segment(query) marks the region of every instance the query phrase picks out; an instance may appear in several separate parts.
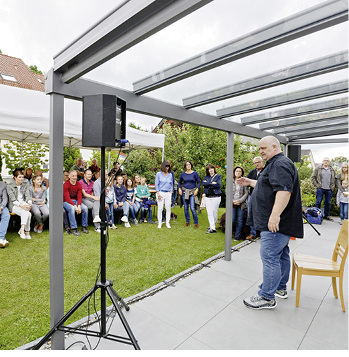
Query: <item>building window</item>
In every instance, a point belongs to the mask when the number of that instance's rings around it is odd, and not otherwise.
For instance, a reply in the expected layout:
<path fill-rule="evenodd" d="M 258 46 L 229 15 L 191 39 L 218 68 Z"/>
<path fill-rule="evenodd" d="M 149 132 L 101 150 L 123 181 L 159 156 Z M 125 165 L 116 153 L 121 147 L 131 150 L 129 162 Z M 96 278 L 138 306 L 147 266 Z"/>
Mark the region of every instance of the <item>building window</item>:
<path fill-rule="evenodd" d="M 44 84 L 44 82 L 39 78 L 37 78 L 38 82 L 42 84 Z"/>
<path fill-rule="evenodd" d="M 17 82 L 16 78 L 15 77 L 11 75 L 7 75 L 2 73 L 0 73 L 1 78 L 4 80 L 12 82 Z"/>

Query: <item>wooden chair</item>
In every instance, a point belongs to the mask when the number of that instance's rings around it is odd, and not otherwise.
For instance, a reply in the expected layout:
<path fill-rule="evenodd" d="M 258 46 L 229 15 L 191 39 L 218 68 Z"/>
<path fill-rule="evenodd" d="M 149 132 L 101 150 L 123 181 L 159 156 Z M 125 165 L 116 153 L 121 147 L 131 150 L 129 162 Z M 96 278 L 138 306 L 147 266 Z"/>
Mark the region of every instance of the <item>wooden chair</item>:
<path fill-rule="evenodd" d="M 296 302 L 297 308 L 299 305 L 301 282 L 302 275 L 306 275 L 325 276 L 332 277 L 332 281 L 333 291 L 335 298 L 338 298 L 336 281 L 337 276 L 339 279 L 339 289 L 342 309 L 345 313 L 345 309 L 343 293 L 343 281 L 344 267 L 348 253 L 348 220 L 344 220 L 342 227 L 340 232 L 333 252 L 332 259 L 328 259 L 296 253 L 293 254 L 292 261 L 292 280 L 291 289 L 294 289 L 295 276 L 297 271 Z M 339 255 L 341 258 L 341 262 L 336 261 Z"/>

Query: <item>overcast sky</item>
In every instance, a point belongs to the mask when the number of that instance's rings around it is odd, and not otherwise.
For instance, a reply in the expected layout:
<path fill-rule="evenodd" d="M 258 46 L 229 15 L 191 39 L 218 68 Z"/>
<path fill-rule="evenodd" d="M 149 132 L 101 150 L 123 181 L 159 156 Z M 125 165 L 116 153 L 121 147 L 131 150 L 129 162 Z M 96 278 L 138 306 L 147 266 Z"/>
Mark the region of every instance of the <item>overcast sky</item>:
<path fill-rule="evenodd" d="M 84 77 L 126 89 L 133 90 L 132 83 L 162 69 L 262 27 L 322 2 L 324 0 L 214 0 L 212 2 L 147 39 L 89 73 Z M 123 1 L 111 0 L 61 0 L 57 1 L 39 0 L 0 0 L 1 17 L 0 26 L 0 48 L 3 54 L 20 58 L 28 65 L 35 65 L 45 73 L 53 66 L 54 56 L 96 22 Z M 255 76 L 348 49 L 348 22 L 301 38 L 192 77 L 146 94 L 181 106 L 183 98 L 212 89 L 242 81 Z M 200 107 L 196 109 L 213 114 L 220 108 L 297 90 L 348 78 L 348 70 L 343 70 L 319 76 Z M 317 163 L 325 155 L 332 157 L 342 155 L 348 150 L 348 145 L 332 145 L 301 146 L 313 150 Z M 132 121 L 144 128 L 149 129 L 157 124 L 159 119 L 128 113 L 128 122 Z"/>

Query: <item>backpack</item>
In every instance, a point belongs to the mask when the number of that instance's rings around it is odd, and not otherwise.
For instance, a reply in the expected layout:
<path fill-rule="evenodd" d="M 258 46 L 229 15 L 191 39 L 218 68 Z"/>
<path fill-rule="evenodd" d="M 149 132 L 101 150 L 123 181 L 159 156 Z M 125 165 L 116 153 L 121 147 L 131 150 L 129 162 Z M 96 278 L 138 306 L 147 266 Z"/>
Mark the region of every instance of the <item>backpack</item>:
<path fill-rule="evenodd" d="M 323 213 L 320 208 L 313 207 L 312 208 L 308 208 L 305 213 L 305 215 L 310 224 L 321 224 L 323 219 Z"/>

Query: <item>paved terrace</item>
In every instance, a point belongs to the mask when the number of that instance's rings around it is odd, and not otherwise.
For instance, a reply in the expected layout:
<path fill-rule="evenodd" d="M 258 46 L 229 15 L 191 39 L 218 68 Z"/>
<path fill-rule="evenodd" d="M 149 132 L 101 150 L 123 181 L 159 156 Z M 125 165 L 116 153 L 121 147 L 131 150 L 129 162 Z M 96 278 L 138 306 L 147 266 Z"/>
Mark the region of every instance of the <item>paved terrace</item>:
<path fill-rule="evenodd" d="M 342 311 L 339 299 L 334 299 L 330 277 L 303 276 L 301 290 L 300 307 L 295 306 L 296 293 L 289 288 L 289 299 L 277 299 L 277 308 L 270 310 L 252 310 L 245 307 L 242 301 L 245 297 L 255 294 L 262 279 L 262 266 L 259 255 L 260 241 L 249 244 L 241 243 L 238 251 L 233 251 L 230 262 L 220 259 L 205 262 L 204 266 L 200 265 L 201 269 L 179 280 L 175 277 L 167 282 L 176 282 L 152 295 L 137 301 L 137 296 L 124 301 L 130 302 L 130 312 L 122 310 L 142 350 L 343 350 L 348 349 L 348 269 L 346 264 L 344 285 L 346 312 Z M 309 224 L 305 225 L 305 239 L 290 240 L 291 252 L 299 252 L 331 258 L 335 242 L 341 227 L 336 217 L 335 222 L 326 221 L 320 226 L 315 226 L 321 234 L 319 237 Z M 134 347 L 101 338 L 97 350 L 107 350 L 132 349 Z M 110 327 L 109 333 L 116 335 L 127 336 L 117 315 Z M 66 348 L 77 341 L 83 341 L 90 348 L 85 336 L 69 334 L 66 339 Z M 92 348 L 96 346 L 98 339 L 89 337 Z M 71 349 L 81 349 L 83 345 L 77 342 Z M 96 324 L 88 329 L 100 330 Z M 153 289 L 164 288 L 163 283 Z M 28 348 L 30 344 L 20 348 Z"/>

